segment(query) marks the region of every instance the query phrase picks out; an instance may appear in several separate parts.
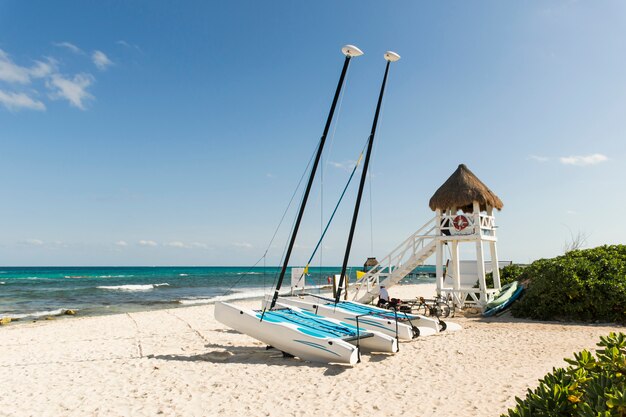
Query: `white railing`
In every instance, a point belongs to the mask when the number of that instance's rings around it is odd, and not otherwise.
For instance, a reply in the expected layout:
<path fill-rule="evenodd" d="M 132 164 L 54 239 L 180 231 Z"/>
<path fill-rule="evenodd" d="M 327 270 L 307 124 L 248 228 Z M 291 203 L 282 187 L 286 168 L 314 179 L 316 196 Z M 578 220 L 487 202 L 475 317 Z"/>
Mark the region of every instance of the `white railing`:
<path fill-rule="evenodd" d="M 373 267 L 352 286 L 353 292 L 352 299 L 356 301 L 369 302 L 377 296 L 379 291 L 379 285 L 391 286 L 397 283 L 403 278 L 414 270 L 414 268 L 421 264 L 435 251 L 436 241 L 439 231 L 436 222 L 436 217 L 434 217 L 416 232 L 399 245 L 388 255 L 380 261 L 377 265 Z"/>
<path fill-rule="evenodd" d="M 441 232 L 445 235 L 467 235 L 478 234 L 476 218 L 474 214 L 455 214 L 451 215 L 441 215 Z M 480 213 L 479 221 L 480 233 L 484 235 L 495 235 L 495 217 Z"/>

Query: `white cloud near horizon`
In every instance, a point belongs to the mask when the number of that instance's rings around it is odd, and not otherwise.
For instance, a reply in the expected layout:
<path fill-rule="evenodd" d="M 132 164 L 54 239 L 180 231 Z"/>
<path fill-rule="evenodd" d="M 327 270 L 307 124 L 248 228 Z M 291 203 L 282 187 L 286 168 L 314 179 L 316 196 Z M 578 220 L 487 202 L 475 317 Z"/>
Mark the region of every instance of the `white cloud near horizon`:
<path fill-rule="evenodd" d="M 237 247 L 246 248 L 253 248 L 253 246 L 251 243 L 247 242 L 234 242 L 233 245 Z"/>
<path fill-rule="evenodd" d="M 92 55 L 92 61 L 97 68 L 101 71 L 105 71 L 108 67 L 113 65 L 113 63 L 107 56 L 104 52 L 97 50 L 95 50 Z"/>
<path fill-rule="evenodd" d="M 166 246 L 178 248 L 190 248 L 190 245 L 185 244 L 184 242 L 178 241 L 172 241 L 165 244 L 165 246 Z"/>
<path fill-rule="evenodd" d="M 562 164 L 568 165 L 583 166 L 595 165 L 604 162 L 608 160 L 608 157 L 602 154 L 597 153 L 589 155 L 581 156 L 576 156 L 560 157 L 559 160 Z"/>
<path fill-rule="evenodd" d="M 69 42 L 63 41 L 65 42 L 53 42 L 53 45 L 59 47 L 67 49 L 77 54 L 84 54 L 84 53 L 80 48 L 73 44 Z"/>
<path fill-rule="evenodd" d="M 209 246 L 207 244 L 199 242 L 192 242 L 191 245 L 192 247 L 197 248 L 205 249 L 209 249 Z"/>
<path fill-rule="evenodd" d="M 187 243 L 182 241 L 171 241 L 167 243 L 162 244 L 164 245 L 162 246 L 185 249 L 209 249 L 208 245 L 204 243 L 198 242 Z"/>
<path fill-rule="evenodd" d="M 141 246 L 148 247 L 154 247 L 158 246 L 158 243 L 154 241 L 150 240 L 141 240 L 137 243 Z"/>
<path fill-rule="evenodd" d="M 66 78 L 59 74 L 54 74 L 46 84 L 52 91 L 51 98 L 56 99 L 66 99 L 71 105 L 85 111 L 85 101 L 95 98 L 86 89 L 93 83 L 94 79 L 90 74 L 85 73 L 75 74 L 74 78 Z"/>
<path fill-rule="evenodd" d="M 30 238 L 32 239 L 27 239 L 17 242 L 24 245 L 37 246 L 43 246 L 45 242 L 39 239 L 34 239 Z"/>
<path fill-rule="evenodd" d="M 128 243 L 126 241 L 122 240 L 115 242 L 115 245 L 120 247 L 124 247 L 128 246 Z"/>
<path fill-rule="evenodd" d="M 16 111 L 22 109 L 27 109 L 41 111 L 45 111 L 46 107 L 44 103 L 38 100 L 32 98 L 24 93 L 16 93 L 6 92 L 0 89 L 0 103 L 10 111 Z"/>

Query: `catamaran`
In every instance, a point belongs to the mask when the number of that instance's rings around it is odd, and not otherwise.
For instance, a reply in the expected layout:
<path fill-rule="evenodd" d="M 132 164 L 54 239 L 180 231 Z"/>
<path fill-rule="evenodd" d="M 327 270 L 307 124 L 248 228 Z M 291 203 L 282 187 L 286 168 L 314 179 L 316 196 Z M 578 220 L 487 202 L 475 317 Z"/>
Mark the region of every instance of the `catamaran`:
<path fill-rule="evenodd" d="M 364 54 L 360 49 L 352 45 L 348 45 L 342 48 L 345 59 L 340 78 L 322 136 L 320 140 L 288 246 L 272 300 L 263 310 L 254 310 L 223 302 L 215 304 L 215 316 L 218 321 L 236 330 L 246 334 L 288 354 L 305 360 L 354 364 L 360 360 L 360 348 L 382 352 L 397 352 L 398 348 L 397 339 L 385 334 L 359 327 L 358 321 L 353 324 L 330 318 L 320 316 L 293 306 L 288 306 L 278 302 L 279 293 L 294 245 L 320 159 L 349 64 L 352 58 Z"/>
<path fill-rule="evenodd" d="M 369 138 L 352 220 L 351 227 L 345 252 L 338 286 L 334 300 L 320 295 L 306 294 L 288 297 L 280 297 L 280 301 L 284 304 L 300 308 L 319 315 L 344 321 L 351 322 L 359 321 L 366 329 L 379 331 L 402 340 L 410 340 L 419 336 L 428 336 L 447 329 L 457 330 L 461 327 L 454 323 L 447 324 L 442 321 L 420 315 L 394 312 L 384 309 L 352 301 L 341 301 L 341 295 L 345 278 L 356 224 L 358 217 L 362 194 L 370 160 L 373 143 L 375 137 L 378 119 L 390 64 L 399 60 L 400 56 L 396 52 L 387 51 L 384 56 L 387 63 L 371 131 Z"/>

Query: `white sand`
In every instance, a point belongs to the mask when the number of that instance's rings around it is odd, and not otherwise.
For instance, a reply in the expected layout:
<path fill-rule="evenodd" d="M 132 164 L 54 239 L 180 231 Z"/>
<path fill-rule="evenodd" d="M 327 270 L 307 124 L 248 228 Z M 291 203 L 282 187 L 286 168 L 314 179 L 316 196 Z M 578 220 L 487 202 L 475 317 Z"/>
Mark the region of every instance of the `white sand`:
<path fill-rule="evenodd" d="M 521 396 L 554 366 L 564 366 L 563 357 L 571 357 L 573 352 L 594 347 L 600 336 L 617 329 L 615 325 L 578 325 L 532 322 L 505 317 L 492 319 L 460 318 L 453 319 L 465 328 L 460 332 L 438 335 L 403 343 L 397 355 L 363 355 L 363 362 L 354 366 L 313 364 L 295 359 L 283 359 L 277 351 L 265 351 L 263 344 L 226 328 L 213 318 L 213 306 L 196 306 L 185 308 L 100 317 L 73 318 L 12 325 L 0 328 L 0 416 L 152 416 L 156 415 L 197 416 L 223 415 L 228 416 L 397 416 L 497 416 L 513 405 L 515 396 Z M 418 285 L 391 288 L 391 296 L 406 298 L 432 294 Z"/>

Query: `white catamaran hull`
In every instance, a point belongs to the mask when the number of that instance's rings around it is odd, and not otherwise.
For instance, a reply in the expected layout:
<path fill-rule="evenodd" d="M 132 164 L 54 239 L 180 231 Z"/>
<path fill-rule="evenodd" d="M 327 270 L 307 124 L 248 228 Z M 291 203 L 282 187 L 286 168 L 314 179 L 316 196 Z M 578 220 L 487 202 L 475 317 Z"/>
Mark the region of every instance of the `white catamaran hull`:
<path fill-rule="evenodd" d="M 341 307 L 340 305 L 328 304 L 328 300 L 314 296 L 305 295 L 296 297 L 281 297 L 280 302 L 284 304 L 301 308 L 319 315 L 349 322 L 355 324 L 357 314 L 359 317 L 359 325 L 369 330 L 374 330 L 395 337 L 396 335 L 396 320 L 388 317 L 394 314 L 389 310 L 379 308 L 369 305 L 365 305 L 353 302 L 349 302 L 366 308 L 372 311 L 383 314 L 387 317 L 378 317 L 375 315 L 363 315 Z M 397 333 L 400 340 L 411 340 L 418 336 L 429 336 L 437 333 L 441 330 L 441 326 L 438 320 L 419 315 L 406 315 L 403 313 L 398 313 Z M 418 332 L 414 331 L 413 327 L 417 328 Z"/>
<path fill-rule="evenodd" d="M 276 320 L 266 316 L 262 322 L 260 318 L 260 312 L 227 303 L 215 303 L 215 316 L 218 321 L 236 330 L 252 337 L 282 351 L 305 360 L 328 363 L 328 362 L 354 364 L 358 362 L 358 347 L 344 340 L 340 337 L 331 337 L 307 327 L 288 322 Z M 360 340 L 362 346 L 373 350 L 394 352 L 398 349 L 395 341 L 383 334 L 378 337 L 368 337 Z"/>
<path fill-rule="evenodd" d="M 358 326 L 362 331 L 362 338 L 359 339 L 359 346 L 365 350 L 373 352 L 378 352 L 395 353 L 398 351 L 397 340 L 393 337 L 378 331 L 367 329 L 363 326 Z M 355 324 L 349 321 L 347 322 L 328 317 L 321 316 L 295 306 L 286 305 L 279 301 L 276 306 L 287 308 L 307 314 L 319 320 L 323 320 L 339 326 L 351 326 L 356 327 Z M 355 345 L 358 340 L 353 340 L 348 342 Z M 369 334 L 366 338 L 364 334 L 366 332 Z"/>

